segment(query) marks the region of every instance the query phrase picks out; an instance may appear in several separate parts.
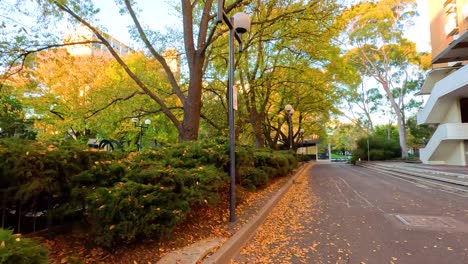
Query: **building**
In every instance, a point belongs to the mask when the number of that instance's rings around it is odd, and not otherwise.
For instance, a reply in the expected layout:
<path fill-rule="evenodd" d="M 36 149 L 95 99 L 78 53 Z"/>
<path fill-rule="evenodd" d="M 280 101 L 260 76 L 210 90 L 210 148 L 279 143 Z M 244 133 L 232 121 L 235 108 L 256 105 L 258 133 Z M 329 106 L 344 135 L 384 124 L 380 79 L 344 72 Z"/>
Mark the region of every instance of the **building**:
<path fill-rule="evenodd" d="M 421 94 L 428 94 L 429 98 L 423 109 L 419 112 L 417 118 L 418 124 L 432 124 L 437 125 L 437 129 L 424 148 L 420 150 L 420 158 L 423 163 L 431 164 L 459 165 L 464 166 L 468 165 L 468 34 L 468 0 L 428 0 L 430 24 L 432 52 L 432 69 L 428 74 L 421 90 Z"/>
<path fill-rule="evenodd" d="M 84 44 L 67 46 L 67 50 L 71 55 L 76 56 L 97 55 L 101 55 L 108 54 L 108 50 L 103 44 L 97 43 L 91 43 L 87 44 Z M 94 33 L 88 28 L 82 25 L 73 28 L 73 29 L 66 32 L 64 38 L 64 43 L 71 43 L 83 41 L 98 41 Z M 101 31 L 101 34 L 107 39 L 109 43 L 120 56 L 127 55 L 134 51 L 129 47 L 108 34 Z"/>

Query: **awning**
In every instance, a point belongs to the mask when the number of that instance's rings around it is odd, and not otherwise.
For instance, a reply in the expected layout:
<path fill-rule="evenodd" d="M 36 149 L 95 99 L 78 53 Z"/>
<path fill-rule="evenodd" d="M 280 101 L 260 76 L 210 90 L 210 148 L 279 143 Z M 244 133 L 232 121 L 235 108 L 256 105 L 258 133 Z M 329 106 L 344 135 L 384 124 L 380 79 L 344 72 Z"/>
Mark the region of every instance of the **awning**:
<path fill-rule="evenodd" d="M 443 63 L 468 60 L 468 31 L 467 31 L 457 39 L 451 42 L 448 47 L 432 60 L 432 64 Z"/>
<path fill-rule="evenodd" d="M 458 67 L 449 67 L 437 68 L 430 71 L 428 73 L 419 93 L 419 95 L 426 95 L 431 93 L 435 84 L 447 76 L 453 71 L 456 70 L 462 66 Z"/>

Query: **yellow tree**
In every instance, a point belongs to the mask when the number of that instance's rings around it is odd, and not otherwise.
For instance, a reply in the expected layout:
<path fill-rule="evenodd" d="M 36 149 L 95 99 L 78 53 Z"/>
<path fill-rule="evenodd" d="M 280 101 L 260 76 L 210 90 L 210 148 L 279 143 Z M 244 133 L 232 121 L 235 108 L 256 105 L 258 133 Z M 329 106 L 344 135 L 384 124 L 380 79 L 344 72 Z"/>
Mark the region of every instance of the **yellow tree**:
<path fill-rule="evenodd" d="M 128 131 L 133 131 L 133 125 L 130 121 L 131 117 L 151 116 L 154 120 L 161 119 L 160 109 L 154 106 L 134 82 L 121 68 L 118 64 L 107 56 L 86 55 L 82 56 L 70 55 L 66 49 L 56 49 L 38 53 L 32 67 L 28 67 L 21 82 L 16 80 L 15 87 L 23 87 L 17 93 L 24 103 L 37 117 L 37 125 L 44 133 L 40 134 L 40 138 L 61 137 L 68 131 L 75 136 L 95 137 L 97 133 L 100 137 L 123 139 Z M 150 60 L 142 53 L 135 53 L 126 57 L 125 61 L 134 71 L 138 72 L 139 78 L 159 85 L 158 92 L 168 94 L 169 84 L 164 82 L 164 72 L 155 60 Z M 174 96 L 166 95 L 167 102 L 172 102 L 171 107 L 180 108 Z M 164 119 L 162 123 L 168 123 Z M 165 126 L 160 124 L 160 128 Z"/>
<path fill-rule="evenodd" d="M 138 77 L 138 74 L 129 67 L 113 45 L 111 37 L 101 31 L 95 17 L 99 10 L 94 7 L 92 0 L 35 0 L 36 6 L 31 4 L 26 7 L 20 0 L 14 7 L 18 12 L 32 16 L 39 15 L 42 28 L 37 29 L 42 31 L 49 26 L 54 19 L 61 21 L 65 19 L 75 25 L 80 24 L 87 28 L 93 35 L 92 39 L 77 40 L 73 43 L 66 43 L 66 45 L 81 44 L 103 44 L 112 56 L 143 93 L 159 106 L 161 111 L 178 131 L 180 140 L 197 140 L 199 131 L 203 77 L 208 63 L 206 54 L 211 44 L 227 30 L 218 31 L 219 26 L 213 13 L 216 9 L 214 0 L 199 1 L 181 0 L 178 9 L 182 23 L 182 34 L 161 36 L 158 32 L 150 29 L 140 21 L 139 12 L 142 8 L 137 1 L 125 0 L 115 1 L 122 13 L 130 17 L 133 23 L 132 28 L 133 35 L 143 46 L 146 54 L 156 60 L 161 66 L 173 93 L 177 98 L 182 106 L 182 115 L 179 115 L 180 109 L 172 109 L 168 104 L 165 94 L 160 94 L 155 90 L 156 84 L 146 82 Z M 51 41 L 46 41 L 26 32 L 19 31 L 8 40 L 8 36 L 4 37 L 6 45 L 0 45 L 0 50 L 4 51 L 10 59 L 1 60 L 2 64 L 6 63 L 19 63 L 31 53 L 65 44 L 56 38 Z M 180 53 L 187 70 L 186 83 L 182 80 L 177 78 L 177 73 L 170 66 L 163 55 L 167 42 L 166 38 L 175 40 L 173 44 L 182 43 Z M 234 9 L 249 3 L 251 1 L 241 0 L 233 0 L 226 3 L 225 8 L 227 14 L 231 13 Z M 36 8 L 36 12 L 30 12 Z"/>

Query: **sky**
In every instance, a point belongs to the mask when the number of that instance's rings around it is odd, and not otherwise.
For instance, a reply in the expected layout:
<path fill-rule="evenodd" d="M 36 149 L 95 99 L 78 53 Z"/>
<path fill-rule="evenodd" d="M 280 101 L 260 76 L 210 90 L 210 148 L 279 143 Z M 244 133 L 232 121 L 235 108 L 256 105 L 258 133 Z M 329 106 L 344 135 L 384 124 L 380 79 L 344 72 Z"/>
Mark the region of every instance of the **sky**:
<path fill-rule="evenodd" d="M 415 20 L 415 26 L 411 30 L 406 33 L 406 37 L 410 39 L 416 43 L 418 51 L 424 51 L 431 52 L 430 39 L 430 22 L 428 17 L 427 0 L 416 0 L 417 3 L 419 16 Z"/>
<path fill-rule="evenodd" d="M 139 20 L 154 29 L 163 29 L 166 27 L 171 27 L 180 25 L 180 20 L 170 6 L 181 2 L 177 0 L 139 0 L 138 5 L 143 9 Z M 101 10 L 98 17 L 111 35 L 120 41 L 128 45 L 132 46 L 132 42 L 126 26 L 133 23 L 128 15 L 121 16 L 115 4 L 114 0 L 94 0 L 96 4 Z M 418 7 L 419 16 L 415 20 L 415 25 L 406 33 L 406 37 L 410 39 L 416 43 L 418 51 L 426 51 L 430 52 L 430 46 L 429 23 L 427 7 L 427 0 L 416 0 Z"/>
<path fill-rule="evenodd" d="M 178 3 L 181 1 L 169 0 L 141 0 L 136 2 L 138 2 L 138 6 L 142 9 L 141 14 L 139 17 L 140 22 L 147 25 L 151 28 L 164 30 L 164 28 L 177 26 L 181 23 L 170 4 Z M 129 34 L 127 28 L 128 25 L 133 24 L 129 15 L 125 15 L 121 16 L 118 9 L 115 4 L 114 0 L 94 0 L 96 6 L 100 8 L 100 12 L 98 16 L 103 26 L 107 29 L 109 34 L 125 44 L 132 46 L 132 42 Z"/>

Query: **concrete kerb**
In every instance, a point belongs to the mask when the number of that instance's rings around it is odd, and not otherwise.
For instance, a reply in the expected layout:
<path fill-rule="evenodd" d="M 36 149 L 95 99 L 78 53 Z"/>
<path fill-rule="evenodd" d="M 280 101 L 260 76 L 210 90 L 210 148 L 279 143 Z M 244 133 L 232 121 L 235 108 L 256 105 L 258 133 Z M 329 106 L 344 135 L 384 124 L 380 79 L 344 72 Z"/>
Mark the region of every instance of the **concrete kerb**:
<path fill-rule="evenodd" d="M 262 224 L 272 209 L 281 199 L 284 195 L 295 182 L 298 177 L 303 173 L 303 171 L 311 165 L 310 163 L 307 163 L 301 167 L 281 189 L 277 191 L 273 197 L 267 202 L 253 219 L 248 222 L 231 237 L 212 255 L 202 262 L 205 264 L 220 264 L 229 263 L 233 256 L 235 256 L 242 248 L 247 241 L 255 234 L 255 230 Z"/>

